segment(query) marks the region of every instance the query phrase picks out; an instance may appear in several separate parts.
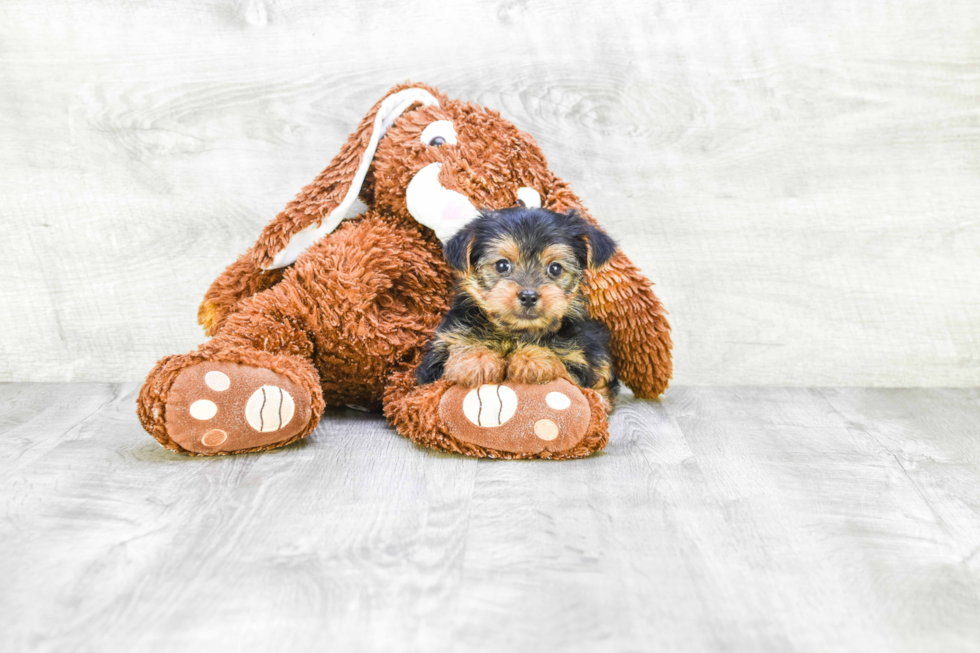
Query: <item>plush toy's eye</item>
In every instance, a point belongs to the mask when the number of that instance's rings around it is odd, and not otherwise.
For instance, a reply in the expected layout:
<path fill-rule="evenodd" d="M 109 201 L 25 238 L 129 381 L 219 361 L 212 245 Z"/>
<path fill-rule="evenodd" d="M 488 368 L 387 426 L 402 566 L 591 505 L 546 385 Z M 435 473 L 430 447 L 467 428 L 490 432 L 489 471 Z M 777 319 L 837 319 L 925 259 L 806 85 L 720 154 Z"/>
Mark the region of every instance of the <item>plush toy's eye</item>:
<path fill-rule="evenodd" d="M 564 270 L 563 266 L 558 263 L 551 263 L 548 268 L 548 274 L 553 277 L 557 277 L 561 275 Z"/>
<path fill-rule="evenodd" d="M 447 120 L 439 120 L 431 123 L 423 130 L 420 139 L 423 144 L 433 147 L 438 147 L 446 144 L 453 145 L 457 144 L 457 136 L 452 122 Z"/>
<path fill-rule="evenodd" d="M 505 259 L 500 259 L 495 264 L 495 268 L 498 273 L 503 274 L 510 272 L 512 267 L 510 262 Z"/>

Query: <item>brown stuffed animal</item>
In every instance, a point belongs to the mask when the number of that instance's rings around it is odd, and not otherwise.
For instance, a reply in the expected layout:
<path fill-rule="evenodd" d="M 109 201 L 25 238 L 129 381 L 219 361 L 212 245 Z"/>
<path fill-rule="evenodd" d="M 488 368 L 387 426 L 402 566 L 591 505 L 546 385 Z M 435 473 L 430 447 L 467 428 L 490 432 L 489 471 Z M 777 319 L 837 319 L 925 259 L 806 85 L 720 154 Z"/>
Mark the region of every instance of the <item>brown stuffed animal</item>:
<path fill-rule="evenodd" d="M 572 209 L 594 222 L 566 182 L 553 175 L 535 141 L 495 112 L 450 98 L 425 85 L 399 84 L 371 109 L 328 167 L 264 229 L 254 247 L 232 264 L 209 288 L 198 316 L 211 339 L 193 352 L 163 358 L 150 373 L 137 400 L 142 426 L 166 448 L 194 455 L 241 453 L 282 447 L 313 432 L 326 404 L 381 409 L 400 434 L 422 445 L 477 457 L 578 459 L 604 447 L 608 438 L 606 417 L 598 394 L 560 379 L 542 386 L 502 383 L 469 390 L 440 381 L 416 387 L 414 371 L 451 298 L 453 274 L 443 258 L 442 245 L 482 208 L 503 208 L 518 202 L 562 212 Z M 665 313 L 650 284 L 621 252 L 599 270 L 589 274 L 587 291 L 592 316 L 607 325 L 619 377 L 639 397 L 654 398 L 663 392 L 671 375 L 671 341 Z M 359 195 L 368 209 L 352 218 L 345 217 Z"/>

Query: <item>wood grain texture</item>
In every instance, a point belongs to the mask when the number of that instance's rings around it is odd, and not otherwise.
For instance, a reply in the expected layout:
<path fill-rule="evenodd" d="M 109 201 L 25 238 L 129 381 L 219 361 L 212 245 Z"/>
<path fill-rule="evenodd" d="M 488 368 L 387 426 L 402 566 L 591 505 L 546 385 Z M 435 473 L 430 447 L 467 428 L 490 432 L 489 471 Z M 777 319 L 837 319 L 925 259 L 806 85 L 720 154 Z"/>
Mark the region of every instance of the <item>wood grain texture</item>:
<path fill-rule="evenodd" d="M 310 439 L 277 452 L 211 459 L 182 457 L 162 449 L 141 431 L 133 413 L 135 385 L 13 385 L 0 385 L 0 615 L 0 651 L 209 651 L 328 650 L 377 651 L 866 651 L 952 652 L 980 650 L 980 391 L 768 388 L 674 388 L 659 403 L 627 400 L 612 417 L 610 447 L 593 458 L 565 463 L 470 460 L 420 449 L 395 434 L 380 417 L 349 411 L 330 411 Z"/>
<path fill-rule="evenodd" d="M 252 242 L 261 228 L 326 164 L 369 106 L 391 85 L 408 78 L 433 83 L 448 93 L 495 108 L 538 139 L 556 172 L 568 180 L 636 262 L 656 281 L 674 326 L 676 381 L 681 384 L 814 385 L 977 385 L 980 381 L 980 6 L 972 0 L 937 3 L 906 0 L 705 3 L 692 0 L 633 0 L 611 3 L 520 0 L 405 3 L 383 0 L 344 3 L 213 0 L 191 3 L 82 0 L 64 3 L 6 0 L 0 7 L 0 237 L 1 244 L 0 380 L 139 380 L 163 354 L 186 351 L 202 340 L 194 312 L 210 280 Z"/>

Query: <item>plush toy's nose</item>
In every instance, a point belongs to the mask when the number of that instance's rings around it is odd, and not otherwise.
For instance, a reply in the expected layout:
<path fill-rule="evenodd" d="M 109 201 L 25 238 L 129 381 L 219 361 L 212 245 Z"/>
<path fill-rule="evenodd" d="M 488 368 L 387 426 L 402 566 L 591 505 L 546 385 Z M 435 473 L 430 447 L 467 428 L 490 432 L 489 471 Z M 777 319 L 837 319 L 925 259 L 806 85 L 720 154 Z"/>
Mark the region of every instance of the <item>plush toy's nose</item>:
<path fill-rule="evenodd" d="M 539 299 L 539 295 L 534 289 L 525 289 L 518 293 L 518 297 L 521 304 L 525 307 L 529 308 L 535 305 Z"/>

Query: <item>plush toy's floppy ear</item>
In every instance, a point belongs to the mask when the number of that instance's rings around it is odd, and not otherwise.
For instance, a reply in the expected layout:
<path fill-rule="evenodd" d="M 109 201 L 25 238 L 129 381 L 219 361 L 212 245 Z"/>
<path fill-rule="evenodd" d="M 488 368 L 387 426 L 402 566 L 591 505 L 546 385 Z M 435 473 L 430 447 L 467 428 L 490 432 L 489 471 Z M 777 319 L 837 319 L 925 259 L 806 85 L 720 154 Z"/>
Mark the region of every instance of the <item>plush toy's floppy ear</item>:
<path fill-rule="evenodd" d="M 640 398 L 653 398 L 663 393 L 672 375 L 672 365 L 670 328 L 663 305 L 653 291 L 651 283 L 628 258 L 622 250 L 615 252 L 601 269 L 588 271 L 586 288 L 590 315 L 604 323 L 610 331 L 610 344 L 620 379 Z M 566 182 L 555 176 L 544 188 L 545 208 L 559 213 L 574 209 L 589 223 L 596 224 L 588 211 Z"/>
<path fill-rule="evenodd" d="M 584 263 L 592 270 L 598 270 L 615 254 L 618 248 L 614 240 L 603 231 L 582 217 L 575 209 L 567 211 L 566 215 L 574 226 L 578 237 L 585 241 L 587 252 Z"/>
<path fill-rule="evenodd" d="M 253 260 L 261 269 L 268 270 L 281 268 L 292 264 L 302 252 L 338 226 L 358 197 L 380 140 L 386 131 L 400 115 L 415 104 L 438 105 L 438 99 L 424 87 L 410 86 L 395 89 L 373 107 L 325 170 L 290 203 L 263 231 L 253 251 Z"/>
<path fill-rule="evenodd" d="M 263 230 L 253 247 L 230 266 L 212 283 L 199 310 L 199 321 L 209 336 L 214 334 L 242 300 L 278 283 L 282 277 L 282 268 L 294 262 L 303 251 L 337 226 L 351 208 L 362 189 L 379 140 L 397 117 L 414 105 L 437 105 L 444 98 L 436 89 L 416 84 L 403 84 L 393 88 L 369 111 L 327 167 L 307 186 Z M 370 196 L 370 189 L 363 188 L 365 198 Z"/>
<path fill-rule="evenodd" d="M 453 236 L 444 246 L 444 253 L 447 263 L 456 271 L 465 273 L 469 270 L 471 263 L 472 248 L 475 238 L 475 222 L 472 221 Z"/>

